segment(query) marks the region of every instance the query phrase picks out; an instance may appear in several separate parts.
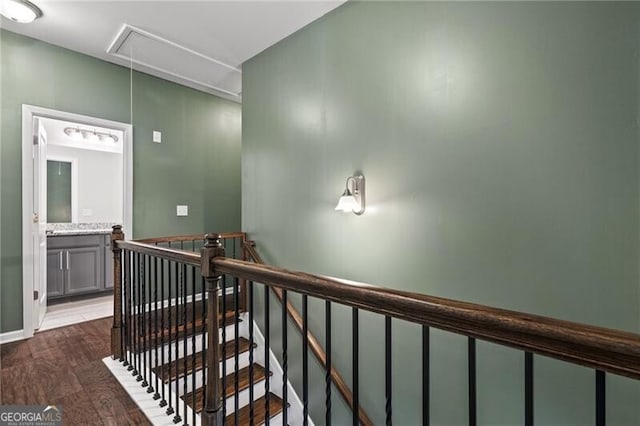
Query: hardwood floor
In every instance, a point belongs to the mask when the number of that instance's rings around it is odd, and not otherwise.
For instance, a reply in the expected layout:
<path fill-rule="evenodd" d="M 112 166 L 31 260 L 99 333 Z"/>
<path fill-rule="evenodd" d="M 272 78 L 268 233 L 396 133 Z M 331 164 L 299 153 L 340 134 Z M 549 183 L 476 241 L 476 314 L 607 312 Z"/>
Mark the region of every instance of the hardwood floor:
<path fill-rule="evenodd" d="M 101 360 L 109 355 L 111 318 L 104 318 L 39 333 L 29 340 L 1 345 L 0 350 L 0 405 L 29 404 L 62 405 L 63 423 L 71 425 L 146 425 L 151 424 L 111 374 Z"/>

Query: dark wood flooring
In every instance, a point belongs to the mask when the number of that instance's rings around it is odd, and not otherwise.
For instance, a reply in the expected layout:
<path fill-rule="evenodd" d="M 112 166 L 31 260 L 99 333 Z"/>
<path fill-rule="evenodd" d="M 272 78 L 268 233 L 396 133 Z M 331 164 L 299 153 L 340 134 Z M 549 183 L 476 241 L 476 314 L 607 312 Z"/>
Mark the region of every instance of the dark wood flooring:
<path fill-rule="evenodd" d="M 105 318 L 39 333 L 29 340 L 11 343 L 0 346 L 0 405 L 28 404 L 61 405 L 63 409 L 63 425 L 146 425 L 151 424 L 113 376 L 101 360 L 110 354 L 110 338 L 111 318 Z"/>

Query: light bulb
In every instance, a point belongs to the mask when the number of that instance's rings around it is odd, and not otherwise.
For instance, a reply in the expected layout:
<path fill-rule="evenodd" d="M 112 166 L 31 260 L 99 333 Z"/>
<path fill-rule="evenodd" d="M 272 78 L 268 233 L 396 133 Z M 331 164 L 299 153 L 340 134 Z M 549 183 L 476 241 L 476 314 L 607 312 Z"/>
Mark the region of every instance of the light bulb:
<path fill-rule="evenodd" d="M 28 1 L 22 0 L 0 0 L 0 14 L 15 22 L 24 23 L 29 23 L 42 16 L 41 10 L 36 6 Z"/>

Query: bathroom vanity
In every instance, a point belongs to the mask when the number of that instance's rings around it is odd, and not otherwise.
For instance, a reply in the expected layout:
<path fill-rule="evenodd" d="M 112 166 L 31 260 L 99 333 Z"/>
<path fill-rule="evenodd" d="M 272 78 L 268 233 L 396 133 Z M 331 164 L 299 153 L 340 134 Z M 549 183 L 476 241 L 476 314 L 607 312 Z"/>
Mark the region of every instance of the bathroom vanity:
<path fill-rule="evenodd" d="M 63 299 L 72 296 L 104 292 L 110 290 L 113 286 L 113 259 L 111 249 L 111 227 L 87 226 L 74 228 L 68 225 L 66 228 L 51 229 L 47 231 L 47 291 L 49 300 Z"/>

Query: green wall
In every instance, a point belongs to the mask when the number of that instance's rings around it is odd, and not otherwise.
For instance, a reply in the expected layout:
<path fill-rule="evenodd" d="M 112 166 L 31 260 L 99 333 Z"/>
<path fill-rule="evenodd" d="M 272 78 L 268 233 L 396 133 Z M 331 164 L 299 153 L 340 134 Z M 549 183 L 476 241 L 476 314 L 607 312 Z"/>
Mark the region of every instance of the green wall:
<path fill-rule="evenodd" d="M 350 2 L 243 64 L 242 223 L 268 262 L 275 265 L 637 332 L 639 328 L 639 150 L 640 5 L 636 3 L 434 2 Z M 536 422 L 545 425 L 593 424 L 593 374 L 590 370 L 536 357 L 535 379 Z M 480 424 L 503 425 L 523 423 L 523 354 L 482 342 L 478 348 L 478 415 Z M 432 337 L 432 424 L 466 424 L 466 339 L 434 330 Z M 394 322 L 394 423 L 420 424 L 420 328 Z M 361 314 L 361 402 L 379 425 L 384 422 L 383 318 Z M 639 384 L 608 376 L 609 424 L 639 424 Z M 368 210 L 362 217 L 333 211 L 346 177 L 358 170 L 367 177 Z M 350 312 L 338 309 L 334 317 L 334 359 L 346 378 L 350 378 Z M 323 422 L 322 374 L 315 369 L 312 376 L 312 416 L 317 423 Z M 322 338 L 324 325 L 322 304 L 311 303 L 312 331 Z M 290 355 L 291 376 L 300 384 L 299 359 L 293 351 Z M 335 397 L 337 424 L 347 424 L 347 412 Z M 273 336 L 281 326 L 273 319 Z"/>
<path fill-rule="evenodd" d="M 128 69 L 3 30 L 0 34 L 1 64 L 1 186 L 1 252 L 0 331 L 5 332 L 22 328 L 21 243 L 21 105 L 28 104 L 128 123 L 133 111 L 134 143 L 134 237 L 240 230 L 240 160 L 241 110 L 238 104 L 141 73 L 134 72 L 132 78 L 132 106 L 130 100 L 130 73 Z M 176 204 L 189 204 L 189 217 L 175 217 Z M 162 131 L 163 144 L 151 143 L 153 130 Z"/>

